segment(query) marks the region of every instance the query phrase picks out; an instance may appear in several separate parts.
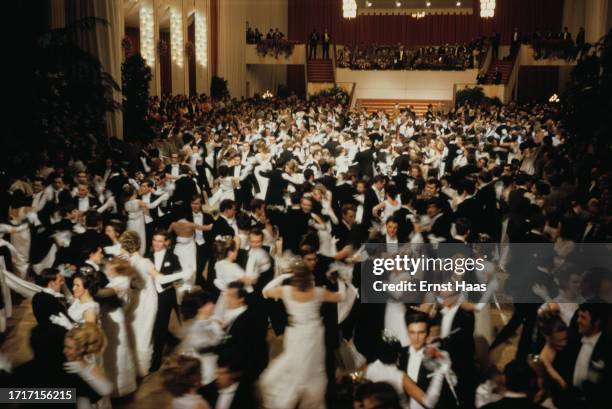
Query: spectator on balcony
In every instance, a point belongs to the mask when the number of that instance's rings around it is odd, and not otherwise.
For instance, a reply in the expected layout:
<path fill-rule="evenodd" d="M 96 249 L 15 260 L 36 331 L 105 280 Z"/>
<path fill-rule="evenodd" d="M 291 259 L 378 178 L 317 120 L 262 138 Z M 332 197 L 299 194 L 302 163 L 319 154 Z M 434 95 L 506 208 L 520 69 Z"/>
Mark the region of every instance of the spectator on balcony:
<path fill-rule="evenodd" d="M 310 34 L 308 39 L 309 47 L 309 59 L 316 59 L 316 51 L 319 40 L 319 34 L 313 28 L 313 30 Z"/>
<path fill-rule="evenodd" d="M 492 51 L 492 55 L 493 61 L 495 61 L 499 59 L 499 49 L 501 37 L 500 33 L 497 33 L 494 29 L 493 34 L 491 39 Z"/>
<path fill-rule="evenodd" d="M 329 59 L 329 49 L 331 41 L 331 38 L 329 34 L 327 29 L 326 28 L 322 36 L 322 45 L 323 59 Z"/>
<path fill-rule="evenodd" d="M 568 27 L 564 27 L 564 29 L 561 35 L 562 39 L 565 43 L 565 50 L 564 57 L 567 61 L 571 59 L 573 55 L 574 45 L 572 35 L 568 30 Z"/>
<path fill-rule="evenodd" d="M 273 39 L 277 41 L 277 42 L 283 39 L 286 36 L 281 32 L 280 32 L 279 28 L 276 28 L 273 33 Z"/>
<path fill-rule="evenodd" d="M 502 73 L 499 70 L 496 66 L 493 75 L 493 83 L 497 85 L 500 84 L 501 84 L 502 77 Z"/>
<path fill-rule="evenodd" d="M 511 56 L 515 56 L 519 49 L 521 41 L 521 35 L 517 27 L 515 27 L 511 38 Z"/>
<path fill-rule="evenodd" d="M 486 73 L 483 71 L 485 70 L 481 70 L 477 76 L 477 83 L 480 84 L 485 84 L 486 82 Z"/>

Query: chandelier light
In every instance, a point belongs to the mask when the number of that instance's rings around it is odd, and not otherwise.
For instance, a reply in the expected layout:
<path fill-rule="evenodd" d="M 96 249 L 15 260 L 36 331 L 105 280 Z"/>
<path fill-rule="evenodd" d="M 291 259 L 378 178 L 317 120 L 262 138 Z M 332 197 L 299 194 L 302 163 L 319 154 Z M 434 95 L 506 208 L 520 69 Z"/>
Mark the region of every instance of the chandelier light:
<path fill-rule="evenodd" d="M 153 8 L 149 3 L 141 5 L 139 13 L 140 27 L 140 33 L 141 53 L 147 65 L 151 68 L 155 67 L 154 23 Z"/>
<path fill-rule="evenodd" d="M 351 18 L 355 18 L 357 14 L 357 7 L 356 0 L 343 0 L 343 17 L 346 18 L 350 19 Z"/>
<path fill-rule="evenodd" d="M 178 66 L 182 68 L 183 66 L 183 35 L 182 18 L 181 11 L 173 6 L 170 10 L 170 25 L 171 47 L 171 58 L 174 63 Z"/>
<path fill-rule="evenodd" d="M 480 0 L 480 16 L 483 18 L 490 18 L 494 17 L 494 13 L 496 4 L 496 0 Z"/>
<path fill-rule="evenodd" d="M 196 62 L 201 66 L 205 68 L 207 67 L 207 20 L 206 16 L 202 11 L 198 10 L 195 15 L 195 46 Z"/>
<path fill-rule="evenodd" d="M 413 12 L 411 15 L 411 17 L 417 19 L 417 20 L 425 17 L 426 15 L 427 14 L 423 11 L 419 12 Z"/>

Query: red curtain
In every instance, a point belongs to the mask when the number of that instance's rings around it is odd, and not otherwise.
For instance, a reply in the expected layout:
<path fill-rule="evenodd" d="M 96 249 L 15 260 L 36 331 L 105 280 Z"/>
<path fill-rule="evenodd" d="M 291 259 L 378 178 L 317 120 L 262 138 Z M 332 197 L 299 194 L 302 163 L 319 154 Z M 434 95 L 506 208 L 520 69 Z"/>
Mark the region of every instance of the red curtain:
<path fill-rule="evenodd" d="M 354 19 L 343 19 L 342 14 L 342 0 L 289 0 L 288 9 L 288 39 L 304 42 L 313 29 L 321 32 L 327 28 L 334 42 L 340 44 L 389 44 L 402 43 L 410 46 L 462 42 L 467 42 L 481 35 L 490 36 L 494 29 L 502 34 L 502 44 L 509 44 L 514 27 L 525 33 L 533 32 L 536 28 L 542 31 L 561 31 L 563 8 L 563 0 L 497 0 L 495 15 L 492 19 L 482 19 L 479 15 L 479 0 L 474 0 L 474 13 L 470 15 L 432 15 L 418 20 L 404 15 L 378 15 L 358 16 Z"/>
<path fill-rule="evenodd" d="M 140 37 L 139 28 L 137 27 L 125 27 L 125 36 L 130 39 L 131 44 L 131 48 L 130 52 L 128 56 L 135 54 L 140 52 Z"/>
<path fill-rule="evenodd" d="M 287 86 L 290 91 L 294 93 L 299 97 L 305 97 L 305 87 L 306 89 L 305 80 L 305 74 L 304 65 L 287 65 Z"/>
<path fill-rule="evenodd" d="M 211 75 L 216 77 L 217 73 L 218 51 L 218 9 L 219 6 L 218 1 L 220 0 L 211 0 L 210 5 L 210 19 L 211 41 L 211 60 L 210 64 L 211 70 Z"/>
<path fill-rule="evenodd" d="M 160 31 L 160 40 L 165 42 L 167 46 L 167 51 L 161 56 L 157 50 L 157 44 L 156 47 L 156 52 L 158 52 L 158 56 L 160 63 L 160 74 L 161 94 L 172 94 L 172 84 L 171 61 L 171 48 L 170 33 L 167 31 Z"/>
<path fill-rule="evenodd" d="M 517 100 L 522 103 L 547 100 L 554 93 L 558 92 L 559 83 L 559 67 L 555 66 L 521 66 L 518 75 Z"/>

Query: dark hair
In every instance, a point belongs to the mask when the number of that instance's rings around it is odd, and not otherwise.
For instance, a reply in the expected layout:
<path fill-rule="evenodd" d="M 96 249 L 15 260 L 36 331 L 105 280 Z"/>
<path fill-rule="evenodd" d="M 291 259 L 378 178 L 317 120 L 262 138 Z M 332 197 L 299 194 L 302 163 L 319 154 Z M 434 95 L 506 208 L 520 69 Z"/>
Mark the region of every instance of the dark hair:
<path fill-rule="evenodd" d="M 209 303 L 213 303 L 214 301 L 213 295 L 199 288 L 196 288 L 191 291 L 184 294 L 183 299 L 181 305 L 181 315 L 184 320 L 188 320 L 196 316 L 199 309 L 203 306 Z"/>
<path fill-rule="evenodd" d="M 248 294 L 243 282 L 238 281 L 234 281 L 230 283 L 229 283 L 227 287 L 228 291 L 231 289 L 237 289 L 237 292 L 238 298 L 245 300 Z"/>
<path fill-rule="evenodd" d="M 423 312 L 409 309 L 405 315 L 405 319 L 406 327 L 410 326 L 411 324 L 420 323 L 425 323 L 429 333 L 430 324 L 431 326 L 430 320 L 427 314 Z"/>
<path fill-rule="evenodd" d="M 97 227 L 101 224 L 102 220 L 102 215 L 95 210 L 91 210 L 86 212 L 85 217 L 85 224 L 87 228 L 93 227 Z"/>
<path fill-rule="evenodd" d="M 528 393 L 532 391 L 535 375 L 532 369 L 526 361 L 517 360 L 515 359 L 507 364 L 504 369 L 505 382 L 508 389 L 515 392 L 523 392 Z"/>
<path fill-rule="evenodd" d="M 225 200 L 221 201 L 219 208 L 221 213 L 222 213 L 226 210 L 231 209 L 235 207 L 235 203 L 233 200 L 229 199 L 223 199 Z"/>
<path fill-rule="evenodd" d="M 250 210 L 253 211 L 256 209 L 261 208 L 264 204 L 265 206 L 265 201 L 261 199 L 255 198 L 250 203 Z"/>
<path fill-rule="evenodd" d="M 470 231 L 471 227 L 471 223 L 470 220 L 464 217 L 463 217 L 456 219 L 455 225 L 455 229 L 457 234 L 462 236 L 466 234 Z"/>
<path fill-rule="evenodd" d="M 344 215 L 348 213 L 350 211 L 356 212 L 356 207 L 352 204 L 348 203 L 350 204 L 346 204 L 342 205 L 341 210 L 341 214 Z"/>
<path fill-rule="evenodd" d="M 265 236 L 264 235 L 263 231 L 261 228 L 255 227 L 250 230 L 249 235 L 253 235 L 261 237 Z"/>
<path fill-rule="evenodd" d="M 192 203 L 197 200 L 202 200 L 202 197 L 198 194 L 194 194 L 193 196 L 192 194 L 191 201 Z"/>
<path fill-rule="evenodd" d="M 52 282 L 56 280 L 59 273 L 59 270 L 52 268 L 47 268 L 43 270 L 42 270 L 40 274 L 38 275 L 37 280 L 37 284 L 41 286 L 46 288 L 50 282 Z"/>
<path fill-rule="evenodd" d="M 540 317 L 539 316 L 538 326 L 542 334 L 546 336 L 549 336 L 555 333 L 563 331 L 567 331 L 567 327 L 561 318 L 557 315 L 550 315 L 546 314 Z"/>
<path fill-rule="evenodd" d="M 230 251 L 237 251 L 236 241 L 232 238 L 221 240 L 216 240 L 214 243 L 214 251 L 217 258 L 219 260 L 225 259 Z"/>
<path fill-rule="evenodd" d="M 249 230 L 251 226 L 251 220 L 248 214 L 241 212 L 236 217 L 236 222 L 238 229 L 243 230 Z"/>
<path fill-rule="evenodd" d="M 201 380 L 201 361 L 197 358 L 185 355 L 173 355 L 168 361 L 161 372 L 163 385 L 173 396 L 182 396 L 194 388 L 200 386 Z"/>
<path fill-rule="evenodd" d="M 300 291 L 306 291 L 314 286 L 314 277 L 311 272 L 306 269 L 304 265 L 300 265 L 292 268 L 294 274 L 291 280 L 291 285 L 295 287 Z"/>
<path fill-rule="evenodd" d="M 89 292 L 92 296 L 96 294 L 97 290 L 97 285 L 96 280 L 94 276 L 89 274 L 83 274 L 83 273 L 79 271 L 72 276 L 72 281 L 76 280 L 77 278 L 81 280 L 83 285 L 83 288 L 89 291 Z"/>
<path fill-rule="evenodd" d="M 396 364 L 401 350 L 401 345 L 399 341 L 395 339 L 390 340 L 382 340 L 378 343 L 378 347 L 376 352 L 376 356 L 382 363 L 387 364 Z"/>
<path fill-rule="evenodd" d="M 588 312 L 591 318 L 592 325 L 595 321 L 600 321 L 600 328 L 602 329 L 606 328 L 607 322 L 607 318 L 609 309 L 607 304 L 602 302 L 598 298 L 597 302 L 588 302 L 593 300 L 587 300 L 587 302 L 580 304 L 579 309 L 581 311 Z"/>
<path fill-rule="evenodd" d="M 361 398 L 362 402 L 367 399 L 373 401 L 374 407 L 377 409 L 401 409 L 400 399 L 396 390 L 390 384 L 383 382 L 377 382 L 375 383 L 371 383 L 365 384 L 357 391 Z"/>
<path fill-rule="evenodd" d="M 164 236 L 165 240 L 169 240 L 170 236 L 170 235 L 167 230 L 159 228 L 157 229 L 155 229 L 151 237 L 153 237 L 159 235 Z"/>

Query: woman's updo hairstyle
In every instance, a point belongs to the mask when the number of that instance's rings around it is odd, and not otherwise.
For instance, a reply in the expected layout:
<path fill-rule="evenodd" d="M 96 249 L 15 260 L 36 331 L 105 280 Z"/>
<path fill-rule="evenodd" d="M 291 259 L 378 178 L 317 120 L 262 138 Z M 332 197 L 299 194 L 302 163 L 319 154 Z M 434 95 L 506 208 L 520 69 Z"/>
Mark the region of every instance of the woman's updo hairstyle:
<path fill-rule="evenodd" d="M 141 239 L 138 233 L 132 230 L 126 230 L 119 238 L 119 242 L 122 248 L 126 251 L 131 254 L 136 252 L 140 250 Z"/>
<path fill-rule="evenodd" d="M 85 323 L 74 328 L 67 332 L 65 337 L 74 340 L 76 347 L 80 352 L 82 357 L 89 355 L 98 355 L 102 353 L 106 346 L 106 338 L 102 330 L 94 323 Z"/>
<path fill-rule="evenodd" d="M 214 249 L 215 253 L 217 259 L 220 260 L 224 259 L 228 257 L 229 252 L 236 251 L 236 243 L 233 237 L 221 237 L 215 241 L 214 245 Z"/>

